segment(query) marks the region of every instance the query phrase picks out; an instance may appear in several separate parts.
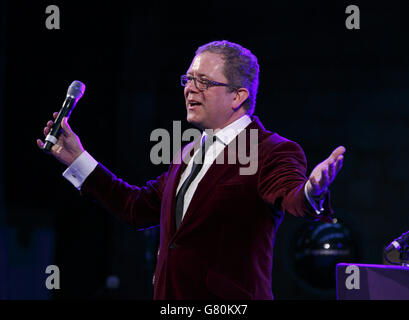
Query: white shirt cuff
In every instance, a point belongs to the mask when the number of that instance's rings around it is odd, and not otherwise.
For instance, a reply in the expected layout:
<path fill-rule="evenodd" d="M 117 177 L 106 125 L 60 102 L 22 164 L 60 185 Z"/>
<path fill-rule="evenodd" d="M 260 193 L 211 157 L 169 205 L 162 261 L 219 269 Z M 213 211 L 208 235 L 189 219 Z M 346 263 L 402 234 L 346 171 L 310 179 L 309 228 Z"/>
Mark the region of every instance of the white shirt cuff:
<path fill-rule="evenodd" d="M 320 215 L 324 210 L 323 205 L 324 201 L 324 197 L 323 199 L 314 199 L 310 197 L 307 191 L 307 185 L 309 182 L 308 180 L 306 184 L 305 183 L 304 192 L 305 196 L 312 207 L 315 211 L 317 215 Z"/>
<path fill-rule="evenodd" d="M 79 190 L 80 190 L 83 183 L 90 173 L 94 170 L 98 163 L 87 151 L 83 151 L 77 158 L 62 174 L 64 178 L 65 178 Z"/>

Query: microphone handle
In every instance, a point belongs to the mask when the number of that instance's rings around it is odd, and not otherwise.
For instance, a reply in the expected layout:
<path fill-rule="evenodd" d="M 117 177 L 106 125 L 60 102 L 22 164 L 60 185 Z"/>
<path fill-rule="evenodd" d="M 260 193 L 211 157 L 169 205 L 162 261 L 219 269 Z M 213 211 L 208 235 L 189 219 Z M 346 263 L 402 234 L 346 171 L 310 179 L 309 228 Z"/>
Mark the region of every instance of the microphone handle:
<path fill-rule="evenodd" d="M 406 246 L 408 245 L 409 237 L 409 231 L 404 233 L 400 236 L 401 237 L 396 238 L 389 246 L 385 248 L 385 252 L 388 253 L 395 249 L 399 251 L 403 248 L 402 247 Z"/>
<path fill-rule="evenodd" d="M 389 246 L 385 248 L 385 252 L 388 253 L 396 249 L 396 250 L 400 250 L 401 248 L 401 246 L 398 241 L 394 240 L 390 245 L 389 243 Z"/>
<path fill-rule="evenodd" d="M 69 117 L 75 105 L 76 101 L 76 100 L 69 96 L 67 96 L 60 111 L 57 116 L 51 129 L 45 140 L 44 150 L 48 152 L 50 152 L 52 146 L 56 144 L 61 133 L 61 123 L 63 118 L 66 117 L 70 118 Z"/>

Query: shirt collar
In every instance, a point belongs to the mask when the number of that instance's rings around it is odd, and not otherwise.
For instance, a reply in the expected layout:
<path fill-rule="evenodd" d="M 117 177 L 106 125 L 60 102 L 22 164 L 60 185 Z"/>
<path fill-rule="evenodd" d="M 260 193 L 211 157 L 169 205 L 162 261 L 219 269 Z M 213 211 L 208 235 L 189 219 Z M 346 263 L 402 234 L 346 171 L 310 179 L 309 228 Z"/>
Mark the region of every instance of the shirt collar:
<path fill-rule="evenodd" d="M 251 123 L 251 121 L 250 117 L 246 114 L 244 115 L 227 126 L 215 132 L 215 134 L 214 134 L 217 138 L 217 140 L 221 142 L 226 146 L 243 130 Z M 204 130 L 202 136 L 203 139 L 207 134 L 206 130 Z"/>

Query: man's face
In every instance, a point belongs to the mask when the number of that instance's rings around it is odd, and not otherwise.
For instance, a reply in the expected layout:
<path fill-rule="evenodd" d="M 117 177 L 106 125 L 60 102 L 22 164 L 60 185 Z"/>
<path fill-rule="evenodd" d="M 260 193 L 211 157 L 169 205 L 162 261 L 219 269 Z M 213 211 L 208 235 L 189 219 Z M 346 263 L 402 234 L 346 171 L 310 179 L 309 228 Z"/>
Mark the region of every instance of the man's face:
<path fill-rule="evenodd" d="M 201 91 L 196 88 L 193 80 L 186 85 L 184 92 L 187 111 L 187 121 L 202 129 L 214 129 L 223 128 L 229 121 L 233 115 L 233 100 L 236 92 L 230 92 L 227 87 L 219 86 L 209 87 L 206 91 Z M 227 83 L 227 80 L 223 74 L 224 61 L 221 55 L 208 52 L 204 52 L 194 58 L 186 74 L 201 79 L 205 79 L 223 83 Z"/>

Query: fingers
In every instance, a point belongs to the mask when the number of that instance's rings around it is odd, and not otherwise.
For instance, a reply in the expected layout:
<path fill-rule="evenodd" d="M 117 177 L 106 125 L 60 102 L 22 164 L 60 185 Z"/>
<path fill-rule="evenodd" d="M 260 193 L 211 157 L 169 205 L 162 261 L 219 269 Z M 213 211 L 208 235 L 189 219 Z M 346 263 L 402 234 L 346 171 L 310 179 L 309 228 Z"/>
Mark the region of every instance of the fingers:
<path fill-rule="evenodd" d="M 344 146 L 340 146 L 336 148 L 331 154 L 329 158 L 330 159 L 336 160 L 339 156 L 343 155 L 346 151 L 346 150 Z"/>
<path fill-rule="evenodd" d="M 42 140 L 38 139 L 36 141 L 38 147 L 43 151 L 47 153 L 49 153 L 48 151 L 44 150 L 44 146 L 45 144 Z M 54 146 L 53 147 L 54 149 Z"/>
<path fill-rule="evenodd" d="M 323 167 L 321 173 L 321 178 L 318 184 L 319 184 L 320 189 L 324 189 L 330 184 L 331 180 L 330 181 L 329 165 Z"/>
<path fill-rule="evenodd" d="M 54 123 L 53 120 L 49 120 L 46 124 L 46 125 L 43 130 L 43 133 L 45 137 L 48 135 Z M 44 143 L 41 139 L 37 139 L 36 142 L 37 146 L 41 149 L 43 150 L 44 148 Z M 58 115 L 58 112 L 54 112 L 53 114 L 53 118 L 56 119 Z"/>
<path fill-rule="evenodd" d="M 336 162 L 335 169 L 335 174 L 337 174 L 339 172 L 343 165 L 343 157 L 344 159 L 343 155 L 340 155 L 337 160 Z"/>
<path fill-rule="evenodd" d="M 336 162 L 331 159 L 328 159 L 328 161 L 325 161 L 315 168 L 309 178 L 317 194 L 319 194 L 323 192 L 331 183 L 336 174 L 335 175 L 336 166 Z"/>
<path fill-rule="evenodd" d="M 344 155 L 343 157 L 343 153 L 344 154 L 346 150 L 344 146 L 339 146 L 333 151 L 328 159 L 329 175 L 332 182 L 334 176 L 339 172 L 339 171 L 342 167 Z"/>
<path fill-rule="evenodd" d="M 53 121 L 51 120 L 49 120 L 43 130 L 44 136 L 47 136 L 50 131 L 52 126 L 53 126 Z"/>
<path fill-rule="evenodd" d="M 336 159 L 335 161 L 331 159 L 328 163 L 328 171 L 329 181 L 331 182 L 337 173 L 336 168 L 338 162 Z"/>
<path fill-rule="evenodd" d="M 45 148 L 44 147 L 44 143 L 39 139 L 37 139 L 36 142 L 37 142 L 37 146 L 41 149 Z"/>
<path fill-rule="evenodd" d="M 328 181 L 324 181 L 329 184 L 332 183 L 338 173 L 342 167 L 343 163 L 343 155 L 339 155 L 336 160 L 334 160 L 330 158 L 327 163 L 327 164 L 322 167 L 322 171 L 324 172 L 324 178 L 328 177 Z"/>
<path fill-rule="evenodd" d="M 331 184 L 342 167 L 343 163 L 344 156 L 343 155 L 346 151 L 345 147 L 341 146 L 336 148 L 327 159 L 314 168 L 309 178 L 310 183 L 312 188 L 312 195 L 320 195 L 328 189 Z"/>
<path fill-rule="evenodd" d="M 72 131 L 68 123 L 67 117 L 64 117 L 61 122 L 61 126 L 63 130 L 63 134 L 65 137 L 69 137 L 70 136 Z"/>
<path fill-rule="evenodd" d="M 327 188 L 331 184 L 342 167 L 343 163 L 343 155 L 341 154 L 335 160 L 331 158 L 321 167 L 321 178 L 318 183 L 319 187 L 323 189 Z"/>
<path fill-rule="evenodd" d="M 47 136 L 51 129 L 54 123 L 52 120 L 49 120 L 46 125 L 46 127 L 44 127 L 43 132 L 44 136 Z M 58 115 L 58 112 L 54 112 L 53 115 L 53 117 L 55 120 Z"/>

